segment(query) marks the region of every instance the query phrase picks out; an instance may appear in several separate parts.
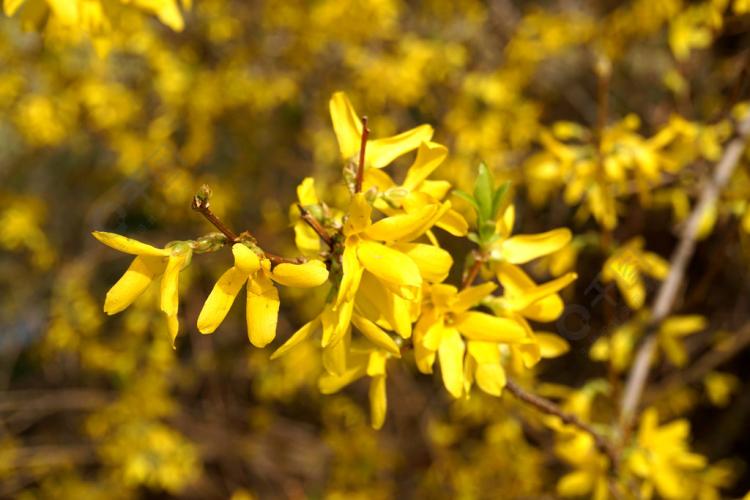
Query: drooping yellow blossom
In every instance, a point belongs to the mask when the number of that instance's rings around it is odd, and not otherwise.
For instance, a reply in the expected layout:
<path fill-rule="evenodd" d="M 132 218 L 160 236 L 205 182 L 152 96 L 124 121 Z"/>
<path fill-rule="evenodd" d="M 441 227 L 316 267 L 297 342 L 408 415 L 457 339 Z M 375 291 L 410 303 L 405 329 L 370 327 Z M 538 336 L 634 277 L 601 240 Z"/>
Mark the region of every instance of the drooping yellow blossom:
<path fill-rule="evenodd" d="M 436 284 L 425 287 L 425 301 L 421 315 L 415 327 L 414 340 L 415 353 L 418 369 L 424 373 L 431 373 L 436 356 L 439 360 L 444 384 L 449 393 L 458 399 L 465 391 L 464 360 L 466 349 L 465 339 L 478 342 L 470 351 L 480 365 L 476 371 L 476 382 L 484 391 L 497 395 L 505 384 L 505 374 L 500 364 L 498 344 L 523 342 L 527 335 L 522 326 L 512 319 L 498 317 L 472 309 L 497 287 L 492 283 L 486 283 L 475 287 L 470 287 L 460 291 L 452 285 Z"/>
<path fill-rule="evenodd" d="M 555 357 L 567 352 L 569 347 L 566 341 L 557 335 L 546 333 L 538 335 L 534 331 L 528 320 L 539 322 L 552 322 L 562 314 L 564 307 L 562 299 L 557 293 L 578 278 L 575 273 L 568 273 L 544 284 L 538 285 L 518 266 L 505 262 L 498 262 L 493 265 L 499 283 L 503 286 L 504 292 L 502 296 L 492 298 L 487 304 L 497 315 L 513 319 L 525 329 L 528 341 L 511 347 L 514 354 L 518 354 L 526 367 L 534 366 L 542 357 Z"/>
<path fill-rule="evenodd" d="M 363 130 L 362 122 L 345 93 L 336 91 L 330 100 L 329 107 L 334 129 L 338 142 L 341 155 L 345 162 L 352 162 L 357 165 Z M 366 148 L 365 167 L 383 168 L 400 156 L 419 147 L 420 143 L 429 141 L 433 134 L 433 128 L 429 125 L 421 125 L 395 136 L 367 141 Z"/>
<path fill-rule="evenodd" d="M 601 277 L 604 282 L 614 281 L 628 305 L 632 310 L 638 310 L 643 306 L 646 296 L 646 290 L 642 275 L 648 275 L 660 280 L 665 278 L 669 270 L 669 266 L 667 261 L 655 253 L 646 251 L 643 248 L 645 243 L 643 237 L 637 237 L 630 240 L 615 250 L 604 264 Z"/>
<path fill-rule="evenodd" d="M 691 497 L 690 483 L 684 480 L 685 476 L 705 468 L 707 464 L 706 457 L 690 451 L 688 441 L 690 430 L 689 421 L 681 419 L 659 426 L 659 417 L 655 408 L 649 408 L 642 415 L 635 447 L 628 456 L 627 467 L 639 477 L 645 480 L 640 492 L 644 498 L 652 498 L 654 489 L 662 497 L 668 499 L 682 499 Z"/>
<path fill-rule="evenodd" d="M 206 334 L 214 332 L 225 318 L 241 288 L 247 283 L 247 307 L 246 311 L 248 334 L 251 343 L 257 347 L 263 347 L 275 338 L 279 306 L 279 296 L 273 282 L 292 287 L 317 287 L 328 279 L 328 271 L 322 261 L 312 260 L 301 264 L 283 263 L 278 264 L 271 269 L 271 262 L 266 258 L 261 258 L 243 243 L 237 243 L 232 246 L 235 264 L 220 277 L 206 301 L 199 316 L 197 325 L 200 332 Z"/>
<path fill-rule="evenodd" d="M 179 327 L 177 316 L 179 304 L 178 285 L 179 272 L 190 264 L 193 250 L 187 242 L 175 242 L 162 249 L 113 233 L 96 231 L 92 233 L 95 238 L 104 244 L 119 251 L 136 256 L 127 271 L 107 293 L 104 305 L 104 312 L 111 315 L 122 311 L 132 304 L 148 287 L 155 278 L 162 275 L 161 284 L 160 307 L 167 317 L 169 330 L 173 343 L 178 333 Z"/>
<path fill-rule="evenodd" d="M 555 447 L 556 454 L 576 469 L 562 476 L 557 484 L 557 493 L 563 497 L 584 497 L 596 500 L 608 500 L 610 496 L 608 472 L 609 464 L 607 457 L 602 455 L 596 448 L 593 438 L 590 434 L 577 430 L 567 430 L 565 435 Z"/>
<path fill-rule="evenodd" d="M 351 348 L 346 371 L 341 374 L 326 373 L 319 379 L 319 387 L 322 394 L 331 394 L 337 392 L 347 385 L 366 375 L 370 378 L 369 396 L 371 415 L 371 424 L 374 429 L 379 429 L 384 425 L 387 408 L 386 381 L 386 363 L 391 354 L 381 349 L 375 348 L 363 349 Z"/>

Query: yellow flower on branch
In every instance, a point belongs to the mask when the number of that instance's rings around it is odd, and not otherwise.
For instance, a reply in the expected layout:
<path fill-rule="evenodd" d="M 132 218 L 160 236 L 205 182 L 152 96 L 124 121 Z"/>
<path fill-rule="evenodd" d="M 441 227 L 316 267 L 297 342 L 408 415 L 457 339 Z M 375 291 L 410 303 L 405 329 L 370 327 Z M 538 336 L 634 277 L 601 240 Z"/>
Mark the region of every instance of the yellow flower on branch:
<path fill-rule="evenodd" d="M 645 480 L 642 492 L 644 498 L 651 498 L 655 489 L 661 497 L 668 499 L 691 498 L 690 483 L 685 480 L 686 475 L 700 471 L 708 465 L 704 456 L 691 452 L 687 441 L 690 433 L 689 422 L 682 418 L 660 426 L 658 414 L 655 408 L 650 408 L 643 412 L 634 450 L 629 454 L 626 465 L 637 476 Z"/>
<path fill-rule="evenodd" d="M 384 424 L 387 408 L 386 381 L 386 363 L 391 354 L 381 349 L 374 348 L 364 349 L 352 348 L 346 371 L 339 375 L 327 373 L 322 376 L 319 381 L 319 387 L 322 394 L 331 394 L 337 392 L 347 385 L 365 376 L 370 377 L 369 397 L 371 413 L 371 424 L 374 429 L 380 429 Z"/>
<path fill-rule="evenodd" d="M 627 303 L 632 309 L 637 310 L 643 306 L 646 295 L 646 290 L 643 278 L 644 274 L 659 279 L 665 279 L 669 270 L 669 265 L 667 261 L 655 253 L 646 251 L 642 248 L 645 243 L 642 237 L 635 237 L 615 250 L 605 263 L 602 272 L 602 281 L 607 282 L 614 281 Z"/>
<path fill-rule="evenodd" d="M 363 124 L 345 93 L 337 91 L 330 100 L 329 105 L 330 113 L 342 158 L 348 163 L 357 164 L 363 130 Z M 434 131 L 430 125 L 421 125 L 402 133 L 391 137 L 379 139 L 367 140 L 366 148 L 365 168 L 383 168 L 402 155 L 418 148 L 421 143 L 429 141 L 432 137 Z"/>
<path fill-rule="evenodd" d="M 414 344 L 417 366 L 422 373 L 431 373 L 436 356 L 438 357 L 444 384 L 449 393 L 457 399 L 465 392 L 464 357 L 467 348 L 464 339 L 491 344 L 497 350 L 497 343 L 518 343 L 525 339 L 526 333 L 521 325 L 511 319 L 498 317 L 482 312 L 471 310 L 493 291 L 497 286 L 492 283 L 485 283 L 475 287 L 470 287 L 460 291 L 452 285 L 438 284 L 426 287 L 425 301 L 421 315 L 415 328 Z M 477 372 L 478 384 L 489 393 L 498 393 L 505 384 L 504 373 L 498 363 L 499 369 L 489 369 Z M 483 344 L 478 344 L 474 350 L 482 362 L 487 356 L 477 354 L 485 350 Z"/>
<path fill-rule="evenodd" d="M 237 243 L 232 246 L 235 264 L 220 277 L 206 301 L 199 316 L 197 325 L 200 332 L 206 334 L 213 333 L 223 321 L 242 287 L 247 283 L 247 325 L 250 342 L 257 347 L 264 347 L 275 338 L 280 301 L 274 282 L 293 287 L 315 287 L 325 282 L 329 276 L 324 262 L 313 260 L 301 264 L 281 263 L 271 269 L 271 263 L 266 257 L 261 258 L 243 243 Z"/>
<path fill-rule="evenodd" d="M 162 275 L 161 284 L 160 307 L 167 317 L 169 330 L 173 343 L 178 333 L 179 327 L 177 316 L 179 303 L 178 286 L 179 272 L 190 264 L 193 250 L 187 242 L 174 242 L 162 249 L 113 233 L 96 231 L 92 233 L 95 238 L 104 244 L 119 251 L 136 256 L 128 269 L 120 279 L 108 292 L 105 299 L 104 312 L 111 315 L 122 311 L 132 304 L 148 287 L 155 278 Z"/>

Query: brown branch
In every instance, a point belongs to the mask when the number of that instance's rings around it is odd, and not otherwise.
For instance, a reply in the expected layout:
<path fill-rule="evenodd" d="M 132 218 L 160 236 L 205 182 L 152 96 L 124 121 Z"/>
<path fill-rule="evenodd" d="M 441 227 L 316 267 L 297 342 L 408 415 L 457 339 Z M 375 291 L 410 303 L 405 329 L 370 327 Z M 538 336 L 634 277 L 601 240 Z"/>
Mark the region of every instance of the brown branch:
<path fill-rule="evenodd" d="M 237 235 L 222 222 L 210 209 L 208 199 L 200 196 L 194 196 L 192 204 L 192 208 L 200 213 L 223 234 L 226 236 L 230 243 L 235 243 L 238 239 Z"/>
<path fill-rule="evenodd" d="M 553 402 L 543 397 L 528 392 L 522 388 L 513 381 L 508 379 L 505 387 L 513 396 L 527 404 L 546 414 L 556 416 L 565 424 L 574 426 L 590 435 L 593 439 L 598 450 L 609 458 L 613 471 L 616 471 L 619 465 L 619 461 L 618 456 L 610 442 L 590 425 L 582 421 L 576 416 L 566 412 Z"/>
<path fill-rule="evenodd" d="M 750 133 L 750 113 L 737 124 L 736 136 L 727 145 L 722 156 L 714 170 L 713 176 L 708 179 L 702 190 L 698 201 L 683 227 L 678 245 L 670 260 L 670 271 L 658 291 L 653 306 L 646 339 L 641 345 L 637 353 L 621 400 L 620 427 L 624 439 L 638 407 L 649 373 L 651 362 L 656 349 L 656 337 L 653 333 L 657 327 L 671 312 L 684 277 L 686 267 L 695 249 L 697 233 L 704 214 L 716 201 L 721 190 L 726 184 L 737 165 L 746 146 L 747 138 Z"/>
<path fill-rule="evenodd" d="M 479 273 L 484 262 L 484 258 L 482 256 L 475 254 L 475 261 L 472 266 L 467 273 L 463 281 L 461 289 L 465 289 L 471 286 Z"/>
<path fill-rule="evenodd" d="M 367 125 L 368 120 L 366 116 L 362 116 L 362 126 L 363 128 L 361 138 L 361 144 L 359 154 L 359 160 L 355 185 L 355 193 L 358 193 L 362 191 L 362 187 L 365 167 L 365 157 L 367 141 L 370 131 Z"/>
<path fill-rule="evenodd" d="M 333 248 L 334 244 L 333 238 L 331 236 L 315 217 L 303 206 L 299 203 L 297 203 L 298 210 L 300 211 L 301 217 L 316 233 L 328 246 L 329 248 Z"/>

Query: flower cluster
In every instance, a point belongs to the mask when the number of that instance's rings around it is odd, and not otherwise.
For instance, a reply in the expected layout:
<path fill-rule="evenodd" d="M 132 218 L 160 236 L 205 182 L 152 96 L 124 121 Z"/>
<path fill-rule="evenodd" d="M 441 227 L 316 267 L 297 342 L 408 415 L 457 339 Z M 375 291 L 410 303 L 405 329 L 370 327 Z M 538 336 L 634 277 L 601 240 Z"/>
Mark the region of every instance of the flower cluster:
<path fill-rule="evenodd" d="M 125 309 L 160 276 L 160 309 L 166 315 L 173 342 L 178 333 L 179 275 L 195 254 L 212 252 L 230 244 L 235 263 L 219 279 L 204 304 L 197 321 L 198 331 L 208 335 L 220 326 L 243 287 L 247 289 L 247 329 L 251 344 L 262 348 L 275 339 L 280 300 L 275 285 L 306 288 L 329 284 L 328 299 L 321 312 L 298 330 L 271 355 L 276 359 L 303 343 L 317 342 L 325 371 L 318 384 L 323 393 L 333 393 L 360 377 L 369 376 L 372 426 L 383 426 L 387 407 L 386 380 L 388 361 L 402 358 L 402 352 L 413 347 L 416 365 L 423 373 L 431 373 L 437 360 L 446 390 L 454 397 L 468 396 L 474 382 L 484 392 L 499 397 L 507 381 L 506 372 L 519 373 L 534 366 L 542 358 L 560 355 L 567 350 L 567 343 L 555 334 L 535 331 L 530 322 L 552 322 L 562 314 L 563 302 L 558 293 L 577 277 L 573 272 L 539 285 L 519 265 L 562 250 L 571 240 L 571 232 L 564 228 L 533 235 L 513 235 L 515 208 L 509 200 L 507 184 L 496 187 L 487 168 L 482 166 L 473 194 L 457 192 L 475 211 L 475 231 L 450 201 L 451 183 L 430 177 L 448 155 L 447 147 L 432 141 L 433 128 L 425 124 L 391 137 L 370 139 L 366 121 L 360 119 L 345 94 L 336 92 L 330 101 L 330 112 L 343 164 L 343 179 L 350 193 L 347 207 L 334 208 L 323 202 L 315 191 L 313 178 L 304 179 L 298 189 L 298 203 L 291 209 L 298 249 L 304 257 L 288 259 L 267 253 L 247 231 L 237 236 L 210 213 L 207 188 L 195 197 L 194 208 L 204 213 L 223 233 L 213 233 L 194 240 L 173 242 L 160 249 L 113 233 L 95 232 L 93 236 L 108 246 L 136 256 L 128 270 L 107 294 L 104 309 L 110 315 Z M 452 255 L 440 246 L 435 228 L 457 237 L 466 237 L 477 244 L 461 286 L 446 283 L 454 263 Z M 413 150 L 417 153 L 402 182 L 398 184 L 384 169 Z M 486 273 L 492 280 L 475 286 L 473 280 Z M 504 293 L 496 294 L 499 283 Z"/>

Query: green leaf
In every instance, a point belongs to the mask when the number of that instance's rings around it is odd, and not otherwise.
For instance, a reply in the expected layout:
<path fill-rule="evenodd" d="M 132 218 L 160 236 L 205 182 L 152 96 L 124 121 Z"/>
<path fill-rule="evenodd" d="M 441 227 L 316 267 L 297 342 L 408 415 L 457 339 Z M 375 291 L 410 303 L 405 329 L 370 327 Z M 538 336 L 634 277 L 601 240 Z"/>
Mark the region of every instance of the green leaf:
<path fill-rule="evenodd" d="M 478 205 L 478 215 L 480 220 L 491 220 L 493 217 L 492 209 L 494 188 L 492 176 L 489 170 L 485 164 L 481 163 L 478 170 L 478 176 L 475 183 L 474 192 L 474 197 Z"/>
<path fill-rule="evenodd" d="M 507 181 L 502 183 L 494 193 L 492 203 L 492 213 L 491 218 L 494 219 L 498 217 L 499 210 L 503 205 L 505 200 L 505 196 L 510 188 L 511 182 Z"/>
<path fill-rule="evenodd" d="M 479 213 L 480 208 L 473 196 L 459 189 L 453 189 L 452 194 L 462 199 L 471 205 Z"/>

